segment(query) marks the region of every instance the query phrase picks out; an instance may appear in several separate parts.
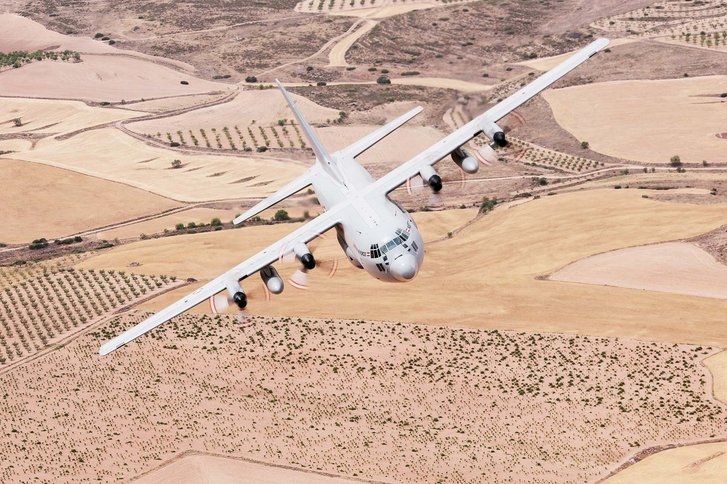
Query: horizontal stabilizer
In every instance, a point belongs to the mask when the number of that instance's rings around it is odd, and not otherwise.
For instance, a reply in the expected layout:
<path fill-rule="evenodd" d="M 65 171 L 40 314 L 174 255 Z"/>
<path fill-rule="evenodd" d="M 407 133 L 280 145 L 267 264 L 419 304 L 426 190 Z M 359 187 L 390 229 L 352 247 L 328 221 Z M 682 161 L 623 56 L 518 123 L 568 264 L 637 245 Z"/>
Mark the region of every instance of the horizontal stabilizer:
<path fill-rule="evenodd" d="M 424 110 L 419 106 L 379 128 L 373 132 L 343 149 L 335 153 L 333 157 L 355 158 L 376 144 Z"/>
<path fill-rule="evenodd" d="M 301 176 L 286 185 L 272 195 L 261 201 L 233 220 L 233 224 L 239 224 L 302 190 L 312 184 L 312 173 L 314 169 L 313 167 Z"/>

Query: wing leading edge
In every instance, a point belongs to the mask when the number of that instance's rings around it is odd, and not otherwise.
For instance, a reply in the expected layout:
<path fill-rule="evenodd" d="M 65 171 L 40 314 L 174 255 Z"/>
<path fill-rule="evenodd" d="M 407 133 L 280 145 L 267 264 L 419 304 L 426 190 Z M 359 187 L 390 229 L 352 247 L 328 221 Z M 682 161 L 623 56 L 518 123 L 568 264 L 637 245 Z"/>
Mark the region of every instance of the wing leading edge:
<path fill-rule="evenodd" d="M 340 222 L 342 212 L 348 205 L 343 205 L 322 214 L 289 234 L 193 292 L 185 297 L 151 316 L 142 322 L 102 345 L 99 351 L 99 355 L 106 355 L 180 314 L 188 310 L 219 292 L 226 289 L 230 282 L 236 283 L 278 260 L 283 255 L 290 251 L 297 243 L 305 243 L 333 227 Z"/>

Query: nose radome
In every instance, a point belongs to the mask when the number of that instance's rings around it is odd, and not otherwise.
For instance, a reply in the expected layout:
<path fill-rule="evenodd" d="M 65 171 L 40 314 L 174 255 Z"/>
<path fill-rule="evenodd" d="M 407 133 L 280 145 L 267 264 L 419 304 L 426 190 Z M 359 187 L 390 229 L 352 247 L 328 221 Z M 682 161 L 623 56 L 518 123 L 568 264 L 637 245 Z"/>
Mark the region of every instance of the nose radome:
<path fill-rule="evenodd" d="M 390 266 L 390 271 L 393 277 L 398 281 L 405 282 L 413 279 L 417 272 L 417 266 L 416 259 L 412 255 L 407 253 L 399 257 L 393 261 Z"/>

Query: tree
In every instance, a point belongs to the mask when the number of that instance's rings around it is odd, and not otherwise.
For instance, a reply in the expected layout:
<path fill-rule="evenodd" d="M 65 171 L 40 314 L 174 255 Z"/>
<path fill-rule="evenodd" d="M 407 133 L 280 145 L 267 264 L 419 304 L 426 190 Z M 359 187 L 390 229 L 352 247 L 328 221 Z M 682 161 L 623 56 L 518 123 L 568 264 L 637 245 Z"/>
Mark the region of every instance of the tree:
<path fill-rule="evenodd" d="M 14 118 L 13 121 L 15 127 L 21 127 L 22 125 L 22 121 L 20 117 L 16 118 Z"/>
<path fill-rule="evenodd" d="M 179 231 L 184 230 L 185 226 L 183 223 L 177 223 L 175 227 L 177 231 Z"/>
<path fill-rule="evenodd" d="M 682 166 L 682 163 L 679 155 L 675 155 L 671 157 L 670 163 L 672 167 L 677 167 L 677 168 Z"/>
<path fill-rule="evenodd" d="M 589 142 L 587 141 L 582 141 L 581 144 L 581 148 L 584 149 L 588 149 L 589 147 Z"/>
<path fill-rule="evenodd" d="M 258 82 L 256 76 L 248 76 L 245 78 L 245 82 L 250 83 L 254 83 Z"/>
<path fill-rule="evenodd" d="M 218 218 L 213 218 L 211 221 L 211 226 L 221 226 L 222 224 L 221 220 Z"/>
<path fill-rule="evenodd" d="M 280 209 L 275 213 L 274 218 L 275 221 L 285 221 L 290 219 L 288 212 L 286 210 Z"/>
<path fill-rule="evenodd" d="M 391 81 L 388 76 L 382 75 L 376 81 L 378 84 L 385 85 L 391 84 Z"/>
<path fill-rule="evenodd" d="M 174 159 L 171 163 L 171 165 L 173 169 L 177 169 L 181 167 L 182 165 L 182 164 L 181 160 L 177 159 Z"/>

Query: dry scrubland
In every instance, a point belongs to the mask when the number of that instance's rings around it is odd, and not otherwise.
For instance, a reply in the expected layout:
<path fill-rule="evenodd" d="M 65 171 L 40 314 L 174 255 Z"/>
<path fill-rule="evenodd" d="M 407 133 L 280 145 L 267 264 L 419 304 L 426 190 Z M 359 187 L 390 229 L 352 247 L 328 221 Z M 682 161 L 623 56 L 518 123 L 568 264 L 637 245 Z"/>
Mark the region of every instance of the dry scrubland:
<path fill-rule="evenodd" d="M 457 329 L 391 323 L 256 319 L 244 328 L 232 317 L 184 316 L 139 342 L 103 360 L 93 356 L 102 340 L 147 315 L 138 313 L 106 324 L 17 371 L 0 377 L 7 399 L 22 394 L 8 408 L 2 424 L 3 454 L 11 457 L 0 465 L 0 479 L 19 480 L 35 476 L 46 479 L 128 479 L 187 449 L 234 455 L 356 477 L 382 480 L 463 482 L 484 479 L 504 482 L 527 474 L 535 482 L 588 480 L 603 475 L 626 454 L 659 442 L 722 436 L 724 408 L 706 395 L 707 374 L 697 363 L 713 349 L 693 346 L 634 342 L 602 338 Z M 57 391 L 47 393 L 49 374 Z"/>

